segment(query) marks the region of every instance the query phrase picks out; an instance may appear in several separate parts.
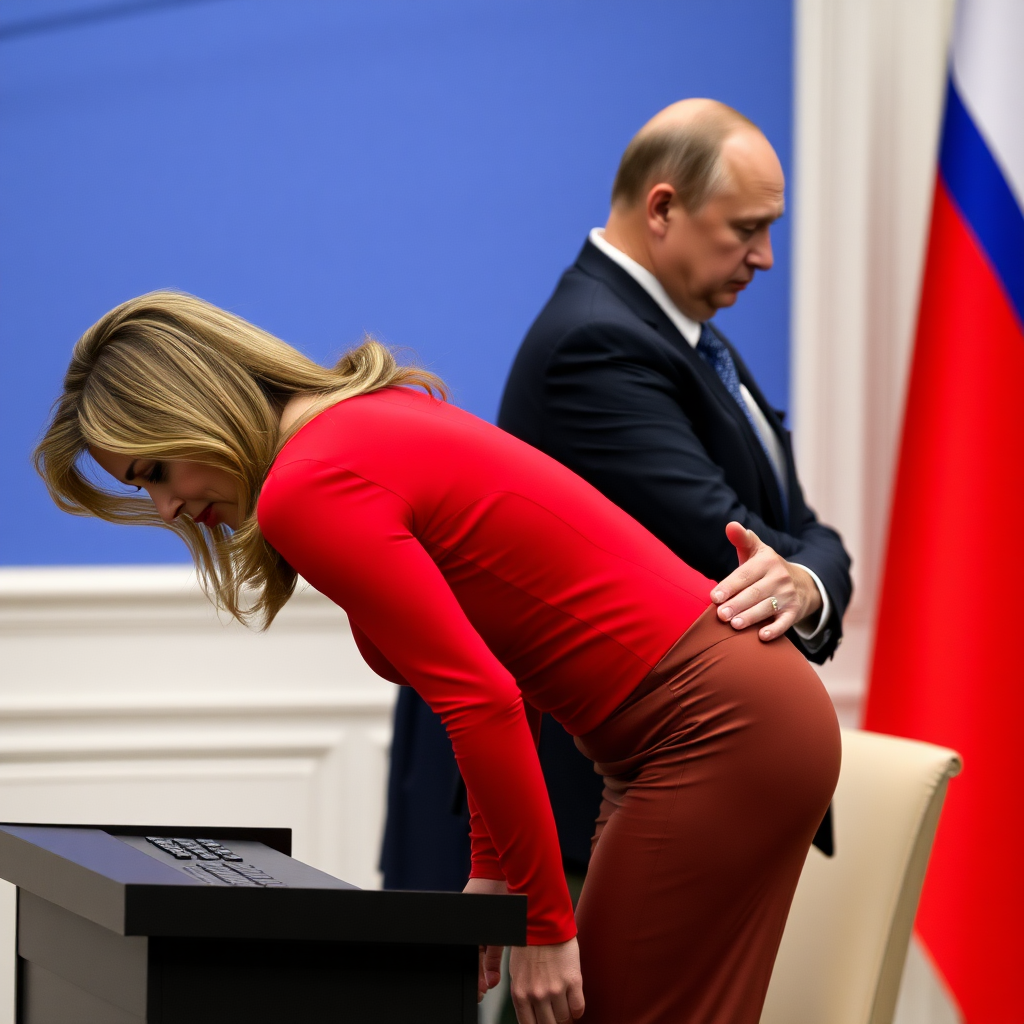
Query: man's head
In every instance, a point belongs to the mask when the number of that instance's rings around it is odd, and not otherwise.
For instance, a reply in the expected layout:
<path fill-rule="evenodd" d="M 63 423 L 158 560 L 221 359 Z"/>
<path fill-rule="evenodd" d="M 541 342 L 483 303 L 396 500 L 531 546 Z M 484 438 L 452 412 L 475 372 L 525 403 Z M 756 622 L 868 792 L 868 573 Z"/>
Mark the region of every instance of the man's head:
<path fill-rule="evenodd" d="M 611 212 L 606 229 L 606 239 L 653 272 L 678 307 L 691 318 L 704 322 L 722 307 L 731 306 L 757 270 L 769 270 L 773 263 L 769 226 L 782 215 L 784 204 L 784 177 L 778 157 L 760 130 L 732 108 L 711 99 L 689 99 L 673 104 L 656 115 L 636 135 L 624 153 L 613 187 Z"/>

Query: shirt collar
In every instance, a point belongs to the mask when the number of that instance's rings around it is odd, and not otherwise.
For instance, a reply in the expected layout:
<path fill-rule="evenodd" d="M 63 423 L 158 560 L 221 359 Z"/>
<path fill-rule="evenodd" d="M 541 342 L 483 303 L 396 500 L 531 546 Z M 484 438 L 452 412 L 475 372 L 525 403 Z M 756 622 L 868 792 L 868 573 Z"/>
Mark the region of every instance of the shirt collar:
<path fill-rule="evenodd" d="M 605 240 L 603 228 L 593 228 L 589 234 L 589 241 L 600 251 L 623 269 L 640 284 L 663 311 L 690 346 L 695 348 L 700 338 L 702 325 L 683 314 L 674 303 L 654 274 L 610 243 Z"/>

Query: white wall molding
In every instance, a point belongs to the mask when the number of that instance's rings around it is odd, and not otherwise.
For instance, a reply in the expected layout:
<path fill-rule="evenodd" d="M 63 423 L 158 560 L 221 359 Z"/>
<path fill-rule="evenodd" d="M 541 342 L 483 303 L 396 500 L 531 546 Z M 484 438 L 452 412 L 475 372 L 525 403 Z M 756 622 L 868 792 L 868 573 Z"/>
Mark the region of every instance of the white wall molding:
<path fill-rule="evenodd" d="M 159 630 L 172 630 L 188 624 L 211 624 L 211 608 L 190 566 L 146 566 L 0 568 L 0 634 L 55 631 L 62 634 L 69 629 L 106 630 L 117 633 L 124 623 Z M 296 630 L 334 629 L 343 618 L 331 602 L 302 582 L 274 624 L 275 635 Z M 213 622 L 238 628 L 226 614 L 213 613 Z"/>
<path fill-rule="evenodd" d="M 49 695 L 38 698 L 22 695 L 5 695 L 0 698 L 0 719 L 32 719 L 109 716 L 130 717 L 143 720 L 145 716 L 160 718 L 170 715 L 201 716 L 229 716 L 236 719 L 239 714 L 279 719 L 289 715 L 374 715 L 391 706 L 391 701 L 368 689 L 365 693 L 357 692 L 326 696 L 318 692 L 295 691 L 280 694 L 260 693 L 247 698 L 227 693 L 208 692 L 199 694 L 155 693 L 140 692 L 129 694 L 79 694 L 71 698 L 56 699 Z"/>
<path fill-rule="evenodd" d="M 838 527 L 854 559 L 855 596 L 844 623 L 844 644 L 821 674 L 845 725 L 859 724 L 867 680 L 888 523 L 888 515 L 933 187 L 953 0 L 796 0 L 794 240 L 792 386 L 797 459 L 806 493 L 823 520 Z M 954 1024 L 960 1017 L 926 955 L 913 947 L 896 1012 L 896 1024 Z"/>

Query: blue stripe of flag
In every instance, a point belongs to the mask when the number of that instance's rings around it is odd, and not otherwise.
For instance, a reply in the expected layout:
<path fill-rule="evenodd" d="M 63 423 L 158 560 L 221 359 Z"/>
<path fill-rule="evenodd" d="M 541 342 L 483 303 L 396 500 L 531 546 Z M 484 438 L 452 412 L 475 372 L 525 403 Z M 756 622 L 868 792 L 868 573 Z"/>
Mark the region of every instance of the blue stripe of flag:
<path fill-rule="evenodd" d="M 975 233 L 993 266 L 1020 319 L 1024 323 L 1024 215 L 999 168 L 961 99 L 950 77 L 939 160 L 940 173 L 954 201 Z"/>

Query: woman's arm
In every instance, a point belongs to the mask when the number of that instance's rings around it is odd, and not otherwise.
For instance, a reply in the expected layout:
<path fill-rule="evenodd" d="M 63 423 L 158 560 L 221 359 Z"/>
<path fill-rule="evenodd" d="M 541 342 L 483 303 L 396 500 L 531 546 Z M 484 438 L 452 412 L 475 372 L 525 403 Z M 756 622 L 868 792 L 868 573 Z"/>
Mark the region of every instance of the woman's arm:
<path fill-rule="evenodd" d="M 359 628 L 397 673 L 414 687 L 443 719 L 462 773 L 488 832 L 510 891 L 528 895 L 528 944 L 561 943 L 576 935 L 572 909 L 562 870 L 555 824 L 518 685 L 470 623 L 440 571 L 413 533 L 411 507 L 394 493 L 348 471 L 315 460 L 274 467 L 258 503 L 260 524 L 268 541 L 311 584 L 353 615 Z"/>
<path fill-rule="evenodd" d="M 504 885 L 505 877 L 501 869 L 498 855 L 483 818 L 473 798 L 473 793 L 467 788 L 467 800 L 470 813 L 471 869 L 471 879 L 498 880 Z M 542 713 L 524 700 L 523 707 L 535 748 L 539 748 Z"/>
<path fill-rule="evenodd" d="M 516 948 L 510 962 L 510 974 L 514 975 L 513 998 L 520 1021 L 545 1021 L 550 1013 L 555 1021 L 566 1020 L 566 1011 L 575 1019 L 582 1015 L 584 1005 L 577 943 L 575 938 L 561 944 Z M 472 851 L 471 876 L 463 891 L 467 893 L 507 895 L 509 890 L 500 867 L 497 852 L 471 794 L 466 790 L 471 814 L 470 832 Z M 480 946 L 478 973 L 478 1002 L 500 982 L 503 946 Z M 353 635 L 360 651 L 367 663 L 379 676 L 404 685 L 406 681 L 350 619 Z M 539 745 L 541 713 L 524 701 L 524 710 L 535 746 Z"/>
<path fill-rule="evenodd" d="M 563 1021 L 580 1018 L 585 1010 L 577 940 L 573 938 L 563 943 L 538 946 L 514 947 L 510 959 L 511 991 L 520 1024 L 539 1024 L 548 1020 Z M 467 787 L 467 797 L 471 813 L 472 875 L 463 891 L 467 893 L 507 894 L 509 890 L 503 878 L 494 847 Z M 481 946 L 480 950 L 478 978 L 478 1000 L 499 983 L 503 946 Z M 539 746 L 542 715 L 524 700 L 524 708 L 535 746 Z"/>

